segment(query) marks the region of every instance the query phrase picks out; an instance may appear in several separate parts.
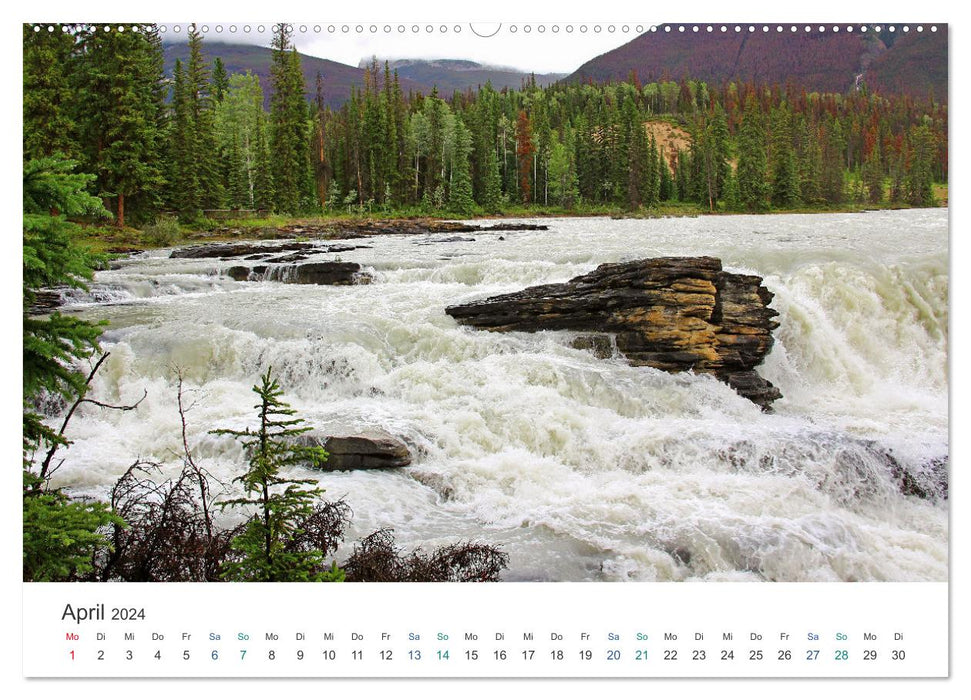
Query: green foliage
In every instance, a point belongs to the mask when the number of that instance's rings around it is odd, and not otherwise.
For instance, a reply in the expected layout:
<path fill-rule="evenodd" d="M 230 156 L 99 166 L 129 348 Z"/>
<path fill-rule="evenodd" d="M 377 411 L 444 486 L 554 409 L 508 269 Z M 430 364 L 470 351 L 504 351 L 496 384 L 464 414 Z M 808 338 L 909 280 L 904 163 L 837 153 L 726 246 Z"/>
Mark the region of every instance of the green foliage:
<path fill-rule="evenodd" d="M 34 31 L 34 27 L 29 24 L 23 24 L 23 153 L 24 159 L 37 158 L 59 154 L 63 156 L 76 156 L 78 146 L 76 142 L 77 130 L 72 108 L 72 88 L 69 71 L 64 70 L 64 66 L 70 63 L 74 46 L 74 37 L 68 31 Z"/>
<path fill-rule="evenodd" d="M 163 95 L 161 45 L 157 29 L 152 25 L 139 25 L 139 31 L 103 31 L 102 27 L 82 25 L 77 36 L 80 57 L 77 68 L 78 94 L 75 98 L 83 105 L 78 120 L 81 137 L 84 169 L 97 175 L 104 196 L 113 198 L 117 225 L 123 227 L 126 222 L 126 209 L 130 203 L 143 212 L 154 209 L 164 181 L 161 167 L 165 117 Z"/>
<path fill-rule="evenodd" d="M 455 142 L 453 147 L 452 178 L 450 189 L 449 206 L 452 211 L 462 214 L 471 213 L 475 208 L 469 162 L 469 154 L 471 150 L 471 138 L 467 129 L 458 121 L 455 127 Z"/>
<path fill-rule="evenodd" d="M 761 115 L 752 100 L 746 107 L 745 113 L 738 137 L 738 159 L 737 178 L 739 203 L 749 211 L 761 211 L 767 208 L 768 184 L 765 145 L 765 133 Z"/>
<path fill-rule="evenodd" d="M 288 24 L 280 22 L 273 39 L 273 53 L 271 71 L 272 91 L 270 121 L 270 165 L 273 183 L 273 207 L 275 211 L 293 213 L 301 212 L 305 189 L 303 179 L 309 168 L 309 135 L 307 127 L 304 84 L 299 55 L 290 42 Z"/>
<path fill-rule="evenodd" d="M 143 235 L 152 245 L 160 247 L 167 247 L 172 245 L 180 238 L 181 234 L 179 223 L 177 218 L 170 216 L 158 216 L 153 223 L 143 229 Z"/>
<path fill-rule="evenodd" d="M 76 370 L 74 364 L 78 359 L 89 356 L 96 348 L 101 329 L 99 325 L 54 313 L 45 318 L 32 315 L 31 310 L 41 289 L 60 285 L 82 289 L 92 274 L 93 258 L 75 245 L 72 238 L 80 228 L 67 220 L 66 216 L 108 216 L 99 200 L 84 191 L 94 177 L 73 172 L 75 162 L 53 158 L 26 161 L 23 170 L 23 379 L 24 402 L 23 435 L 25 457 L 44 441 L 49 443 L 62 441 L 42 422 L 31 403 L 44 394 L 66 397 L 78 392 L 84 385 L 84 375 Z"/>
<path fill-rule="evenodd" d="M 44 423 L 32 405 L 44 395 L 66 398 L 85 389 L 85 376 L 75 369 L 76 362 L 96 350 L 101 326 L 55 313 L 45 318 L 33 316 L 31 310 L 40 289 L 57 285 L 80 288 L 92 275 L 92 258 L 74 244 L 72 238 L 79 228 L 66 220 L 66 216 L 108 216 L 100 201 L 85 191 L 93 176 L 74 173 L 75 162 L 50 158 L 26 161 L 23 170 L 23 557 L 24 580 L 40 581 L 63 580 L 80 577 L 92 570 L 93 553 L 107 544 L 100 528 L 119 522 L 103 504 L 72 501 L 30 471 L 31 455 L 43 445 L 58 445 L 67 442 Z"/>
<path fill-rule="evenodd" d="M 772 126 L 771 149 L 772 156 L 770 165 L 771 175 L 771 200 L 774 205 L 782 207 L 793 207 L 799 204 L 800 198 L 797 161 L 792 137 L 789 110 L 783 105 L 773 113 Z"/>
<path fill-rule="evenodd" d="M 23 581 L 61 581 L 82 578 L 94 570 L 95 555 L 109 546 L 106 527 L 113 526 L 124 527 L 124 522 L 112 513 L 109 507 L 102 503 L 71 500 L 59 490 L 46 488 L 38 477 L 24 469 L 23 476 Z"/>
<path fill-rule="evenodd" d="M 24 147 L 26 157 L 67 153 L 96 176 L 95 186 L 120 223 L 152 221 L 163 201 L 185 221 L 201 222 L 203 210 L 228 206 L 294 214 L 333 211 L 348 192 L 355 191 L 354 211 L 449 213 L 536 211 L 532 204 L 634 210 L 678 201 L 711 210 L 726 206 L 730 163 L 736 162 L 737 208 L 759 212 L 769 207 L 838 206 L 847 200 L 846 183 L 853 178 L 854 192 L 876 203 L 876 184 L 883 179 L 891 201 L 921 206 L 933 203 L 932 184 L 947 181 L 947 103 L 860 91 L 844 95 L 799 93 L 798 89 L 731 82 L 718 87 L 688 79 L 640 85 L 635 76 L 623 83 L 593 84 L 562 83 L 541 89 L 529 80 L 518 90 L 497 91 L 488 85 L 448 97 L 402 92 L 397 74 L 373 61 L 364 70 L 364 81 L 339 108 L 327 102 L 321 77 L 311 103 L 287 24 L 275 32 L 271 67 L 272 97 L 267 115 L 258 76 L 228 73 L 222 61 L 207 62 L 201 33 L 189 29 L 189 55 L 168 80 L 162 74 L 162 48 L 155 25 L 139 25 L 139 32 L 117 32 L 77 25 L 68 32 L 24 31 Z M 689 143 L 652 142 L 637 124 L 667 122 L 692 134 Z M 876 146 L 881 160 L 864 162 Z"/>
<path fill-rule="evenodd" d="M 932 206 L 934 202 L 932 183 L 932 161 L 935 148 L 932 134 L 926 123 L 912 128 L 910 135 L 910 166 L 906 181 L 907 199 L 908 203 L 915 206 Z"/>
<path fill-rule="evenodd" d="M 861 174 L 866 191 L 867 201 L 874 204 L 878 204 L 883 200 L 884 192 L 884 179 L 880 146 L 879 141 L 877 141 L 864 163 L 863 169 Z"/>
<path fill-rule="evenodd" d="M 249 456 L 249 469 L 237 479 L 247 494 L 243 497 L 223 502 L 221 507 L 251 507 L 256 511 L 232 544 L 236 557 L 225 566 L 224 579 L 236 581 L 329 581 L 342 579 L 342 573 L 334 566 L 327 570 L 322 551 L 311 546 L 299 546 L 304 532 L 300 524 L 312 515 L 315 501 L 324 490 L 306 487 L 314 481 L 288 479 L 281 475 L 281 469 L 298 465 L 319 464 L 326 460 L 327 454 L 322 448 L 301 446 L 293 440 L 310 429 L 301 426 L 302 419 L 292 417 L 296 412 L 280 399 L 283 393 L 269 368 L 253 390 L 260 398 L 256 406 L 259 423 L 258 429 L 212 431 L 218 435 L 229 435 L 241 441 Z"/>

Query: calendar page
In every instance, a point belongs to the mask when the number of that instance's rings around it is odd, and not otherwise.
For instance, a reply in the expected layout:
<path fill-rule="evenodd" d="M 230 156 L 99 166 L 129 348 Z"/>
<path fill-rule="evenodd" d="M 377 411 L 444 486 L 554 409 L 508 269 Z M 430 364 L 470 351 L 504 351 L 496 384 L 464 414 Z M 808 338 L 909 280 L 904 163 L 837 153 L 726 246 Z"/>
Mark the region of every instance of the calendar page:
<path fill-rule="evenodd" d="M 22 23 L 23 311 L 23 677 L 42 689 L 56 679 L 433 679 L 947 679 L 950 674 L 950 439 L 949 24 L 933 22 L 768 21 L 723 8 L 705 21 L 678 22 L 678 8 L 622 8 L 560 18 L 554 10 L 484 21 L 396 9 L 379 18 L 337 19 L 323 6 L 260 19 L 226 6 L 206 22 L 176 21 L 150 8 L 86 23 L 81 9 Z"/>

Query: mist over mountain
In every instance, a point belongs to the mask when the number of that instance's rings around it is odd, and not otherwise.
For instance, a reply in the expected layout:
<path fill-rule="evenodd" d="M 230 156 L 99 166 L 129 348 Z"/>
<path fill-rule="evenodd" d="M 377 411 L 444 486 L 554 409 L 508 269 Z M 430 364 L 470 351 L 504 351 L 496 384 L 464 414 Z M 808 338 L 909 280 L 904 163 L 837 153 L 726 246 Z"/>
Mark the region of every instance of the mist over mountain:
<path fill-rule="evenodd" d="M 508 67 L 487 65 L 467 60 L 455 59 L 408 59 L 388 60 L 390 68 L 398 71 L 399 77 L 405 78 L 427 85 L 437 85 L 440 93 L 450 93 L 478 87 L 490 83 L 497 90 L 504 88 L 519 89 L 525 81 L 534 79 L 539 86 L 546 86 L 552 84 L 565 77 L 566 73 L 551 73 L 533 74 Z M 363 58 L 358 67 L 364 68 L 372 60 Z M 385 61 L 378 59 L 381 66 Z"/>

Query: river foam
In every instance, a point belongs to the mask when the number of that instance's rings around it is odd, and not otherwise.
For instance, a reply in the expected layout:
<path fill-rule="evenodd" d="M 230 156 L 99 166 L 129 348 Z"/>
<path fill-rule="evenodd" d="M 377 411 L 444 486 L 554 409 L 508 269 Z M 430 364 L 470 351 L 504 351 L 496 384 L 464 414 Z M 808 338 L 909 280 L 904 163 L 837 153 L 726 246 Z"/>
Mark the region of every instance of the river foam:
<path fill-rule="evenodd" d="M 928 463 L 948 457 L 948 259 L 945 209 L 858 214 L 713 217 L 651 220 L 554 219 L 546 232 L 478 233 L 473 241 L 416 245 L 421 237 L 377 237 L 344 258 L 363 264 L 375 280 L 370 286 L 322 287 L 265 282 L 237 283 L 221 275 L 233 262 L 169 259 L 161 252 L 140 256 L 98 275 L 92 293 L 72 307 L 86 317 L 110 320 L 103 345 L 112 355 L 94 383 L 97 397 L 123 402 L 149 394 L 137 411 L 111 414 L 88 406 L 71 424 L 72 445 L 57 482 L 81 493 L 102 494 L 136 456 L 179 468 L 181 440 L 175 402 L 176 368 L 182 371 L 194 405 L 186 418 L 198 462 L 228 484 L 244 467 L 244 456 L 232 441 L 207 434 L 214 427 L 242 427 L 251 420 L 254 382 L 271 365 L 300 416 L 324 433 L 379 428 L 404 438 L 416 456 L 412 466 L 395 472 L 317 474 L 329 497 L 344 496 L 354 511 L 351 538 L 393 526 L 402 546 L 430 546 L 470 538 L 500 545 L 511 554 L 509 580 L 947 580 L 948 502 L 902 494 L 892 468 L 895 463 L 919 476 Z M 604 263 L 658 255 L 718 255 L 727 269 L 762 275 L 780 314 L 777 342 L 760 371 L 785 394 L 768 415 L 713 378 L 630 367 L 619 355 L 604 360 L 570 346 L 571 333 L 499 334 L 458 327 L 443 307 L 540 283 L 562 282 Z"/>

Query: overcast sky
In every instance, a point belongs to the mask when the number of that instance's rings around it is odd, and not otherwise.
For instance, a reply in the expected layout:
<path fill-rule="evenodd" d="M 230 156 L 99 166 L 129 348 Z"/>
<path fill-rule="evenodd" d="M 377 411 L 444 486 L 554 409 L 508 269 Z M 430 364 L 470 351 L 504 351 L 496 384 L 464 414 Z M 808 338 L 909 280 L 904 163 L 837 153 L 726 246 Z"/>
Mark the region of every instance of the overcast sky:
<path fill-rule="evenodd" d="M 305 54 L 357 66 L 360 60 L 375 55 L 379 58 L 441 58 L 466 59 L 491 65 L 512 67 L 523 71 L 569 73 L 590 59 L 628 42 L 642 32 L 649 30 L 649 25 L 630 23 L 475 23 L 385 23 L 376 24 L 300 23 L 293 25 L 292 37 L 299 51 Z M 272 23 L 209 23 L 199 25 L 207 42 L 241 42 L 268 46 L 272 36 Z M 184 39 L 187 25 L 165 25 L 165 40 Z"/>

